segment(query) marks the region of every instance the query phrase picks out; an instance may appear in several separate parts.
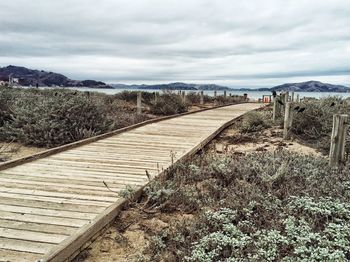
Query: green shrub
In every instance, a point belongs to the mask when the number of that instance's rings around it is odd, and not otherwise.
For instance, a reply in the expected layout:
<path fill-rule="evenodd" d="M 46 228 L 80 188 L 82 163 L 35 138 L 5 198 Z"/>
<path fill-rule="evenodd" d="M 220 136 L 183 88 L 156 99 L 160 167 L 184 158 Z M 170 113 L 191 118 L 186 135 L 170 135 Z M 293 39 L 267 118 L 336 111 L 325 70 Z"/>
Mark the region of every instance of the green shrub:
<path fill-rule="evenodd" d="M 293 123 L 291 129 L 291 133 L 295 136 L 299 138 L 307 143 L 315 145 L 318 148 L 328 153 L 330 145 L 330 138 L 332 130 L 333 122 L 333 115 L 339 113 L 345 113 L 350 114 L 350 108 L 345 101 L 338 97 L 328 97 L 317 101 L 304 102 L 297 105 L 300 107 L 305 107 L 305 112 L 299 113 L 294 110 Z M 333 102 L 336 105 L 331 106 Z"/>
<path fill-rule="evenodd" d="M 184 102 L 180 96 L 176 94 L 172 93 L 164 93 L 159 96 L 156 101 L 151 102 L 150 107 L 150 111 L 152 114 L 161 115 L 167 115 L 183 113 L 187 111 L 188 109 L 188 104 Z"/>
<path fill-rule="evenodd" d="M 191 195 L 182 194 L 182 203 L 197 202 L 193 219 L 174 222 L 156 238 L 163 245 L 151 246 L 151 256 L 157 261 L 161 260 L 163 254 L 171 252 L 178 261 L 337 261 L 346 261 L 350 259 L 350 165 L 345 166 L 341 169 L 331 169 L 323 158 L 282 152 L 272 153 L 256 153 L 243 156 L 232 155 L 224 157 L 215 155 L 199 156 L 185 164 L 176 166 L 169 174 L 165 182 L 165 189 L 170 183 L 173 191 L 188 191 L 189 187 L 197 194 Z M 171 194 L 163 198 L 156 198 L 157 207 L 167 202 L 175 202 L 174 210 L 186 211 Z M 163 191 L 162 186 L 159 182 L 155 191 Z M 150 201 L 151 206 L 156 202 Z"/>
<path fill-rule="evenodd" d="M 136 104 L 137 100 L 137 94 L 141 91 L 123 91 L 114 95 L 114 98 L 121 100 L 123 100 L 131 103 Z M 155 92 L 141 92 L 142 102 L 148 105 L 153 101 L 155 96 Z"/>
<path fill-rule="evenodd" d="M 272 116 L 271 111 L 253 111 L 248 113 L 243 117 L 243 118 L 238 128 L 241 133 L 248 133 L 261 131 L 271 126 L 272 122 Z"/>
<path fill-rule="evenodd" d="M 144 120 L 146 116 L 138 116 L 132 111 L 124 109 L 121 102 L 110 96 L 98 93 L 85 92 L 57 89 L 52 90 L 26 89 L 14 89 L 0 89 L 0 99 L 6 100 L 6 103 L 1 105 L 0 118 L 0 139 L 3 141 L 14 141 L 26 144 L 44 147 L 51 147 L 65 144 L 86 138 L 122 127 Z"/>

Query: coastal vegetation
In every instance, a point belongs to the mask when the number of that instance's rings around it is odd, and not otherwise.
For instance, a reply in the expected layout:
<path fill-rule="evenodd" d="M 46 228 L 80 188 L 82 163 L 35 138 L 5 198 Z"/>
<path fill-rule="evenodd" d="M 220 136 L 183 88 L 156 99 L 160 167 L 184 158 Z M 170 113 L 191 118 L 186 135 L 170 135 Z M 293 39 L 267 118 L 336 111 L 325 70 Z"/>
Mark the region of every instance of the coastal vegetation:
<path fill-rule="evenodd" d="M 141 198 L 131 203 L 115 222 L 118 239 L 126 239 L 122 246 L 128 246 L 128 237 L 133 230 L 145 239 L 143 247 L 129 255 L 130 261 L 268 261 L 350 261 L 350 161 L 338 168 L 329 167 L 327 156 L 329 145 L 320 142 L 330 141 L 333 113 L 350 113 L 348 100 L 333 97 L 324 99 L 293 104 L 306 109 L 302 112 L 294 111 L 291 141 L 282 141 L 281 116 L 276 125 L 272 123 L 272 109 L 268 108 L 246 114 L 243 118 L 236 122 L 226 134 L 221 136 L 235 145 L 240 144 L 244 150 L 244 143 L 259 144 L 252 151 L 232 150 L 217 150 L 215 141 L 200 153 L 184 162 L 175 164 L 165 175 L 149 183 L 144 190 Z M 120 194 L 132 200 L 132 190 L 128 189 Z M 302 144 L 312 146 L 311 153 L 304 153 Z M 288 149 L 292 144 L 297 144 L 295 152 Z"/>
<path fill-rule="evenodd" d="M 137 91 L 125 91 L 112 95 L 94 92 L 85 92 L 67 89 L 42 89 L 30 88 L 26 89 L 20 88 L 0 87 L 0 142 L 16 142 L 22 144 L 48 148 L 66 144 L 134 124 L 154 117 L 181 113 L 186 112 L 199 101 L 199 94 L 191 94 L 191 98 L 196 96 L 195 100 L 184 100 L 178 95 L 172 92 L 161 92 L 157 95 L 149 92 L 142 92 L 142 113 L 138 115 L 136 109 Z M 238 102 L 240 98 L 229 97 L 221 100 L 219 104 Z M 205 104 L 214 101 L 205 96 Z"/>

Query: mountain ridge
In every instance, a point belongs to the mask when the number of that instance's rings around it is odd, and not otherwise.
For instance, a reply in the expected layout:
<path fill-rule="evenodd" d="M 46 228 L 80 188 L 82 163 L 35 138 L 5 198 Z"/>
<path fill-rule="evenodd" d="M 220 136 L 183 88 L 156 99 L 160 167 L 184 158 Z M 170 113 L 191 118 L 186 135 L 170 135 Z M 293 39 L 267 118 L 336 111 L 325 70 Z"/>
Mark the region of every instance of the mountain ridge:
<path fill-rule="evenodd" d="M 7 79 L 11 76 L 19 79 L 19 84 L 25 86 L 37 86 L 79 87 L 102 88 L 131 89 L 141 89 L 160 90 L 164 89 L 169 90 L 188 90 L 199 91 L 203 90 L 232 91 L 260 91 L 264 92 L 279 91 L 311 92 L 350 92 L 350 88 L 342 85 L 335 85 L 312 80 L 298 83 L 287 83 L 269 88 L 257 88 L 253 89 L 247 88 L 230 88 L 230 87 L 213 84 L 191 84 L 179 82 L 175 82 L 166 84 L 155 84 L 151 85 L 141 84 L 137 85 L 133 84 L 129 85 L 123 84 L 111 84 L 109 85 L 101 81 L 89 80 L 73 80 L 62 74 L 40 70 L 35 70 L 24 67 L 10 65 L 6 67 L 0 67 L 0 80 Z"/>
<path fill-rule="evenodd" d="M 83 87 L 106 88 L 112 88 L 103 82 L 99 81 L 91 80 L 83 80 L 81 81 L 77 80 L 73 80 L 67 77 L 62 74 L 40 70 L 31 69 L 24 67 L 10 65 L 6 67 L 0 67 L 0 78 L 4 79 L 5 78 L 9 79 L 9 77 L 15 78 L 19 78 L 19 84 L 25 86 L 53 86 L 76 87 Z"/>

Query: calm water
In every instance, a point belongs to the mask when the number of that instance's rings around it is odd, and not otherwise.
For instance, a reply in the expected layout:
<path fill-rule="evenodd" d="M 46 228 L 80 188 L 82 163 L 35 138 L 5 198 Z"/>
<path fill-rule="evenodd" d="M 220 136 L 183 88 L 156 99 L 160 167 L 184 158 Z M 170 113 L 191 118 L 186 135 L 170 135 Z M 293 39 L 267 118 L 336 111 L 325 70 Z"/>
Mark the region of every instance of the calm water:
<path fill-rule="evenodd" d="M 127 91 L 135 91 L 152 92 L 159 91 L 157 90 L 150 90 L 144 89 L 140 90 L 136 89 L 110 89 L 90 88 L 68 88 L 74 90 L 95 92 L 99 92 L 107 94 L 114 94 L 119 93 L 126 90 Z M 350 93 L 322 92 L 296 92 L 294 95 L 299 94 L 300 98 L 306 97 L 310 97 L 319 98 L 331 96 L 340 96 L 344 98 L 350 97 Z M 233 95 L 242 95 L 247 92 L 249 98 L 253 100 L 258 100 L 256 99 L 262 98 L 263 95 L 271 95 L 271 92 L 251 91 L 227 91 L 227 94 L 231 93 Z M 214 94 L 214 91 L 204 91 L 204 94 L 211 96 L 215 95 Z M 219 91 L 218 90 L 217 95 L 222 95 L 224 91 Z M 190 92 L 194 92 L 192 91 L 186 91 L 186 93 Z M 51 87 L 46 87 L 49 88 Z"/>

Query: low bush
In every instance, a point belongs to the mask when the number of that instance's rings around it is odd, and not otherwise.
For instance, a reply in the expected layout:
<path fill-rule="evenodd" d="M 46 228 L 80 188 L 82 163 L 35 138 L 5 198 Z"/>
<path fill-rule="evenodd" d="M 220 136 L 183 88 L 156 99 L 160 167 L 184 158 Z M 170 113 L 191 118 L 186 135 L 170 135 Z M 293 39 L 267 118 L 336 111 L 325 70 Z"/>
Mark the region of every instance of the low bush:
<path fill-rule="evenodd" d="M 246 114 L 238 126 L 239 131 L 242 133 L 248 133 L 261 131 L 269 127 L 271 127 L 272 123 L 272 115 L 271 111 L 253 111 Z"/>
<path fill-rule="evenodd" d="M 231 155 L 226 157 L 214 155 L 200 156 L 185 164 L 179 165 L 170 172 L 165 184 L 147 187 L 145 192 L 146 204 L 151 208 L 169 206 L 173 202 L 173 209 L 182 212 L 191 212 L 195 215 L 190 219 L 173 221 L 166 230 L 155 236 L 151 242 L 150 255 L 154 261 L 160 261 L 171 254 L 173 261 L 340 261 L 350 260 L 350 165 L 346 166 L 342 169 L 331 169 L 323 158 L 280 152 L 273 153 L 256 153 L 244 156 Z M 191 209 L 186 209 L 188 205 L 192 205 Z"/>
<path fill-rule="evenodd" d="M 338 97 L 330 97 L 314 101 L 302 102 L 294 107 L 298 106 L 306 110 L 300 113 L 293 109 L 293 123 L 291 129 L 291 133 L 296 137 L 304 141 L 317 147 L 325 152 L 329 152 L 330 142 L 330 138 L 332 130 L 333 122 L 333 115 L 339 113 L 345 113 L 350 114 L 350 106 L 345 101 Z"/>
<path fill-rule="evenodd" d="M 146 119 L 146 116 L 137 116 L 134 111 L 126 110 L 123 105 L 123 102 L 107 95 L 96 93 L 57 89 L 51 90 L 28 89 L 0 88 L 1 107 L 0 112 L 0 139 L 3 141 L 15 141 L 24 144 L 33 145 L 43 147 L 51 147 L 61 145 L 96 135 L 132 124 Z"/>
<path fill-rule="evenodd" d="M 150 104 L 150 111 L 152 114 L 161 115 L 168 115 L 182 113 L 188 111 L 188 104 L 182 100 L 181 96 L 178 95 L 173 93 L 164 93 L 159 96 L 158 97 L 156 101 L 152 101 Z"/>

